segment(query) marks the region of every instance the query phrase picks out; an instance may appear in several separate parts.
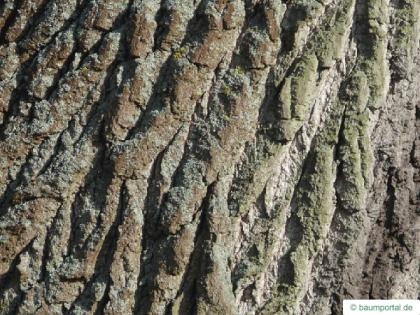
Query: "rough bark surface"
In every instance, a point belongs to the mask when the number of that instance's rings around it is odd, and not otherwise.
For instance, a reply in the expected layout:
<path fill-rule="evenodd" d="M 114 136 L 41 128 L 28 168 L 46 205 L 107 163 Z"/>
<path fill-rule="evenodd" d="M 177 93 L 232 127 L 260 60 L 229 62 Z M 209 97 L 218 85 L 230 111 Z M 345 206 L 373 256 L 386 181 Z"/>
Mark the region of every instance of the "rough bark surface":
<path fill-rule="evenodd" d="M 341 303 L 344 298 L 419 298 L 420 175 L 419 0 L 66 0 L 7 0 L 0 2 L 0 314 L 341 314 Z"/>

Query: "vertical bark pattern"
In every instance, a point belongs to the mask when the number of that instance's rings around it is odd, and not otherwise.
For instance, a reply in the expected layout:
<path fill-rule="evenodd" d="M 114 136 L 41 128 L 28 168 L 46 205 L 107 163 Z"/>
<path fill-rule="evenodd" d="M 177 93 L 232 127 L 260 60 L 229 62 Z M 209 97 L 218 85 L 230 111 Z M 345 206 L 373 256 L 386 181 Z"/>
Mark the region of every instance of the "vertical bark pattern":
<path fill-rule="evenodd" d="M 416 0 L 160 0 L 5 0 L 0 3 L 0 314 L 340 314 L 343 298 L 419 298 L 420 176 L 420 48 L 420 3 Z"/>

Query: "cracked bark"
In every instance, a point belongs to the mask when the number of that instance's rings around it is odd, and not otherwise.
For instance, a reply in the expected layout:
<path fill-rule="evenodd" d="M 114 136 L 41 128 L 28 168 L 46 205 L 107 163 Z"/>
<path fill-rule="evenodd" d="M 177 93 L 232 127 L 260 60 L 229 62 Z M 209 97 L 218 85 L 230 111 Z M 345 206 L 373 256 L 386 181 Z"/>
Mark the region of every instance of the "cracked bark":
<path fill-rule="evenodd" d="M 189 0 L 61 1 L 53 0 L 4 0 L 0 5 L 0 314 L 340 314 L 343 298 L 420 298 L 418 245 L 420 234 L 419 190 L 420 174 L 419 18 L 420 6 L 417 0 L 290 0 L 201 1 Z"/>

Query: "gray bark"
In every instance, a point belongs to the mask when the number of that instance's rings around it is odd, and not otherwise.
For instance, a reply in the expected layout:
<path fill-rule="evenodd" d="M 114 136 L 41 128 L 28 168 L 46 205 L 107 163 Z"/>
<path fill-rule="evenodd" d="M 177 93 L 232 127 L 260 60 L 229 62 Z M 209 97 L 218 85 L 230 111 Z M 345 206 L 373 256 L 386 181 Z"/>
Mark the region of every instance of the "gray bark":
<path fill-rule="evenodd" d="M 420 179 L 419 0 L 200 0 L 7 0 L 0 2 L 0 314 L 341 314 L 342 299 L 420 298 L 419 250 L 420 218 Z"/>

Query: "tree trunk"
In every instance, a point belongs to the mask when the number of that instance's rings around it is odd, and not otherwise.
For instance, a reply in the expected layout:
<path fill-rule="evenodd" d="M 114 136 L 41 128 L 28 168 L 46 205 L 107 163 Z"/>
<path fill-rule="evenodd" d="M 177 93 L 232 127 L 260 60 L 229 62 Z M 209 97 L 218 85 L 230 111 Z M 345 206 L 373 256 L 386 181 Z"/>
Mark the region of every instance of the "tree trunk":
<path fill-rule="evenodd" d="M 342 314 L 342 299 L 419 298 L 420 166 L 420 99 L 419 0 L 410 0 L 92 0 L 4 0 L 0 6 L 0 314 Z"/>

